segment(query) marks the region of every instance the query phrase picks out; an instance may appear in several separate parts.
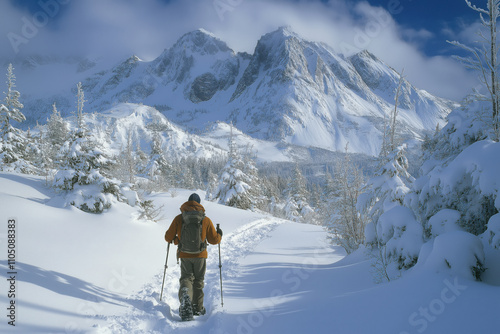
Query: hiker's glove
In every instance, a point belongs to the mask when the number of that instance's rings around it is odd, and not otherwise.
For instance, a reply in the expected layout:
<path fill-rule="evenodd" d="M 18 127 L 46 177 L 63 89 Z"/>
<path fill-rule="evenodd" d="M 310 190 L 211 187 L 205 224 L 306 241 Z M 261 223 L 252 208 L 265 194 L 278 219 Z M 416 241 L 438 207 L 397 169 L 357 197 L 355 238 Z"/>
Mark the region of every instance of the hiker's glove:
<path fill-rule="evenodd" d="M 221 229 L 219 228 L 221 227 L 217 227 L 217 232 L 222 238 L 223 233 Z"/>

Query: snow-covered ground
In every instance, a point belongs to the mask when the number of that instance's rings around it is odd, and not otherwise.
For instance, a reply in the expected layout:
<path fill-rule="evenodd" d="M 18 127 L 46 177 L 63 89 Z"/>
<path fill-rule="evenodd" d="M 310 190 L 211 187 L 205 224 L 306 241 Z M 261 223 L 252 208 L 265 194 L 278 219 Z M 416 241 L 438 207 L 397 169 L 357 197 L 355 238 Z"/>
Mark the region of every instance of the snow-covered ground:
<path fill-rule="evenodd" d="M 329 243 L 326 233 L 321 227 L 296 223 L 203 201 L 208 216 L 223 229 L 222 253 L 223 307 L 221 307 L 217 246 L 209 247 L 205 292 L 207 314 L 191 322 L 179 322 L 177 294 L 179 271 L 175 258 L 175 246 L 170 251 L 163 301 L 159 302 L 166 248 L 162 235 L 191 191 L 183 190 L 150 196 L 159 205 L 164 204 L 164 219 L 158 223 L 137 220 L 137 210 L 123 204 L 117 204 L 104 214 L 95 215 L 84 213 L 72 207 L 62 208 L 63 201 L 44 185 L 44 178 L 0 172 L 0 304 L 3 311 L 0 333 L 291 333 L 498 333 L 499 325 L 500 287 L 433 272 L 419 266 L 392 283 L 374 284 L 371 263 L 361 251 L 346 257 L 342 249 Z M 15 230 L 15 262 L 8 263 L 8 241 Z M 15 301 L 15 327 L 8 325 L 11 301 Z M 9 234 L 8 220 L 15 220 Z"/>

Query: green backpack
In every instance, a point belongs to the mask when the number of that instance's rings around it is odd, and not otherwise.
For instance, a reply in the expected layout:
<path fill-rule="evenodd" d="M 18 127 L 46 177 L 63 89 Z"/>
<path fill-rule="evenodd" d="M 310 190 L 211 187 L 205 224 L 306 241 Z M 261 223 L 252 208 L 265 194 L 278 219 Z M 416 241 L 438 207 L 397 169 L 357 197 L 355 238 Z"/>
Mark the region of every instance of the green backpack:
<path fill-rule="evenodd" d="M 204 212 L 196 211 L 186 211 L 182 213 L 182 221 L 181 234 L 180 238 L 179 247 L 180 251 L 185 253 L 192 254 L 198 254 L 205 250 L 207 246 L 206 240 L 201 240 L 202 236 L 202 222 L 205 216 Z"/>

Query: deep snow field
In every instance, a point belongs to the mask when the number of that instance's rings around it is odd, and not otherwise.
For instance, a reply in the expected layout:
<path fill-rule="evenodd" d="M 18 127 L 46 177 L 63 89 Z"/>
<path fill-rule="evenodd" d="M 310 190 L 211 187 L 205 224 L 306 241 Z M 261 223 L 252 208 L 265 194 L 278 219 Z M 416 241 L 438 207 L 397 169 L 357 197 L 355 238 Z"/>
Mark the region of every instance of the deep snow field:
<path fill-rule="evenodd" d="M 170 249 L 163 301 L 159 302 L 167 245 L 163 239 L 164 232 L 192 191 L 179 189 L 172 192 L 150 195 L 157 205 L 163 205 L 164 220 L 157 223 L 139 220 L 137 209 L 118 203 L 102 215 L 86 214 L 72 207 L 63 207 L 63 200 L 46 187 L 44 178 L 0 172 L 0 303 L 3 314 L 0 323 L 0 333 L 267 333 L 500 333 L 500 287 L 433 272 L 417 267 L 393 282 L 376 284 L 372 272 L 372 261 L 361 250 L 347 257 L 342 248 L 330 244 L 326 232 L 319 226 L 300 224 L 264 215 L 227 207 L 202 200 L 208 216 L 223 229 L 222 254 L 223 308 L 221 304 L 217 246 L 210 246 L 205 285 L 205 305 L 208 313 L 190 322 L 179 322 L 177 296 L 179 268 L 176 264 L 175 246 Z M 8 222 L 15 219 L 15 262 L 8 263 Z M 15 326 L 9 325 L 10 304 L 15 301 Z M 14 287 L 9 283 L 12 276 L 16 279 Z"/>

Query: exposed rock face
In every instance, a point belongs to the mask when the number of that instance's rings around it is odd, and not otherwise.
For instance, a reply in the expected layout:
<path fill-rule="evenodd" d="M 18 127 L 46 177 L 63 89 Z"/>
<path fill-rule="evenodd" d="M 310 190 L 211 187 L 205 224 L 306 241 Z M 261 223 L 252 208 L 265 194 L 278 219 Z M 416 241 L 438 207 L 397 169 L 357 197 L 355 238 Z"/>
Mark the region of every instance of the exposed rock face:
<path fill-rule="evenodd" d="M 219 88 L 219 83 L 216 78 L 212 73 L 205 73 L 195 78 L 191 87 L 190 100 L 195 103 L 210 100 Z"/>

